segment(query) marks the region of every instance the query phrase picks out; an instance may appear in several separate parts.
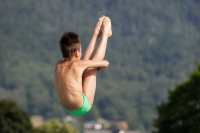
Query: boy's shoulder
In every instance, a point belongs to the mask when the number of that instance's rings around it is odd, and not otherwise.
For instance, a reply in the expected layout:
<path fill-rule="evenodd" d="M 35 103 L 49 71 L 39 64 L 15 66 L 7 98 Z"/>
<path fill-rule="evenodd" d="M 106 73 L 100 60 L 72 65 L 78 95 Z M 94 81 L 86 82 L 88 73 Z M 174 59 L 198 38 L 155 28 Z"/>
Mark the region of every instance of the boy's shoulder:
<path fill-rule="evenodd" d="M 81 65 L 87 61 L 85 60 L 75 60 L 77 61 L 73 61 L 72 64 L 73 65 L 77 66 Z"/>
<path fill-rule="evenodd" d="M 63 64 L 64 61 L 63 60 L 59 60 L 56 64 L 56 66 L 58 66 L 62 64 Z"/>
<path fill-rule="evenodd" d="M 73 68 L 74 67 L 82 67 L 80 66 L 84 67 L 88 65 L 86 64 L 88 64 L 92 61 L 90 60 L 80 60 L 68 61 L 70 62 L 67 61 L 61 60 L 57 62 L 56 65 L 57 69 L 59 67 L 69 66 Z"/>
<path fill-rule="evenodd" d="M 71 64 L 73 68 L 74 67 L 83 68 L 84 69 L 91 65 L 92 61 L 90 60 L 77 60 L 75 61 Z"/>

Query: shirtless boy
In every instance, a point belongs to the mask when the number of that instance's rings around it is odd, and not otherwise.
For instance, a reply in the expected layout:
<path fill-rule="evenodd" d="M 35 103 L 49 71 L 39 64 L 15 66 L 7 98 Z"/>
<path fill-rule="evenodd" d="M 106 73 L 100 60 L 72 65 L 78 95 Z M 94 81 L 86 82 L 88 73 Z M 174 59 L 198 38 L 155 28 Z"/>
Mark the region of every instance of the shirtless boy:
<path fill-rule="evenodd" d="M 55 72 L 55 84 L 58 95 L 60 100 L 63 105 L 68 111 L 70 114 L 79 115 L 87 113 L 91 109 L 93 102 L 96 89 L 96 75 L 99 68 L 104 68 L 108 66 L 110 62 L 103 60 L 105 55 L 108 37 L 112 36 L 111 24 L 111 20 L 107 17 L 103 16 L 99 18 L 99 19 L 96 25 L 91 39 L 88 45 L 84 56 L 82 60 L 81 59 L 82 54 L 81 47 L 81 43 L 79 38 L 76 33 L 70 32 L 65 33 L 61 36 L 60 45 L 61 50 L 64 60 L 59 61 L 56 65 Z M 98 46 L 95 46 L 98 38 L 102 37 Z"/>

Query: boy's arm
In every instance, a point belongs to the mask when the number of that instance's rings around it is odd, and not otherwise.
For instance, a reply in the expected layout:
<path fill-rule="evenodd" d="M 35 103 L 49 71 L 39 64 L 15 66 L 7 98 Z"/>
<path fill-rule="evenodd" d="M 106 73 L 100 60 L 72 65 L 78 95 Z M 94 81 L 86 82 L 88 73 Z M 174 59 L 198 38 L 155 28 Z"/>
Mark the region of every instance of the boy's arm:
<path fill-rule="evenodd" d="M 107 67 L 109 64 L 110 63 L 106 60 L 80 60 L 78 65 L 81 67 L 85 68 L 83 69 L 90 68 L 95 68 L 99 67 L 102 68 L 103 67 Z"/>

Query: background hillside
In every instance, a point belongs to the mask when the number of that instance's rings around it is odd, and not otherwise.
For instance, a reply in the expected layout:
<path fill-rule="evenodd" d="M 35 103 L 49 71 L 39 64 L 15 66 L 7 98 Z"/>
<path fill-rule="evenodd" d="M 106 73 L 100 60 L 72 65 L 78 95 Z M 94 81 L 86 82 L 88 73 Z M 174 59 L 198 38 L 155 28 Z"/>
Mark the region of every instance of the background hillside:
<path fill-rule="evenodd" d="M 167 90 L 188 77 L 189 71 L 193 70 L 195 66 L 195 61 L 199 61 L 200 53 L 200 0 L 142 0 L 138 1 L 128 0 L 124 1 L 120 0 L 103 0 L 99 1 L 87 0 L 76 1 L 72 0 L 41 0 L 28 1 L 24 0 L 13 1 L 11 0 L 0 0 L 0 94 L 0 99 L 15 99 L 23 110 L 24 109 L 32 115 L 42 115 L 46 118 L 66 116 L 67 113 L 60 103 L 54 88 L 53 75 L 55 63 L 62 58 L 59 48 L 59 40 L 62 33 L 66 31 L 73 31 L 79 33 L 84 51 L 90 39 L 93 29 L 98 18 L 103 15 L 109 16 L 112 21 L 113 36 L 109 39 L 106 58 L 110 63 L 109 67 L 99 72 L 97 84 L 97 90 L 95 98 L 95 102 L 91 111 L 86 115 L 82 117 L 82 120 L 94 120 L 100 117 L 109 120 L 126 120 L 129 124 L 130 128 L 135 129 L 143 128 L 147 130 L 151 128 L 152 121 L 156 116 L 156 105 L 166 99 L 167 95 Z"/>

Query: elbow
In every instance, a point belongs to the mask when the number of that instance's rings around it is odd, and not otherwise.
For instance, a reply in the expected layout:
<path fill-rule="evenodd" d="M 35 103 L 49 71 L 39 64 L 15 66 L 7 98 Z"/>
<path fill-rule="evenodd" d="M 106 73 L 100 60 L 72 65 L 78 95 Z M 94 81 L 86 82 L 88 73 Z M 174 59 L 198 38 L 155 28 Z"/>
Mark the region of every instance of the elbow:
<path fill-rule="evenodd" d="M 106 67 L 108 67 L 109 63 L 110 62 L 106 61 Z"/>

